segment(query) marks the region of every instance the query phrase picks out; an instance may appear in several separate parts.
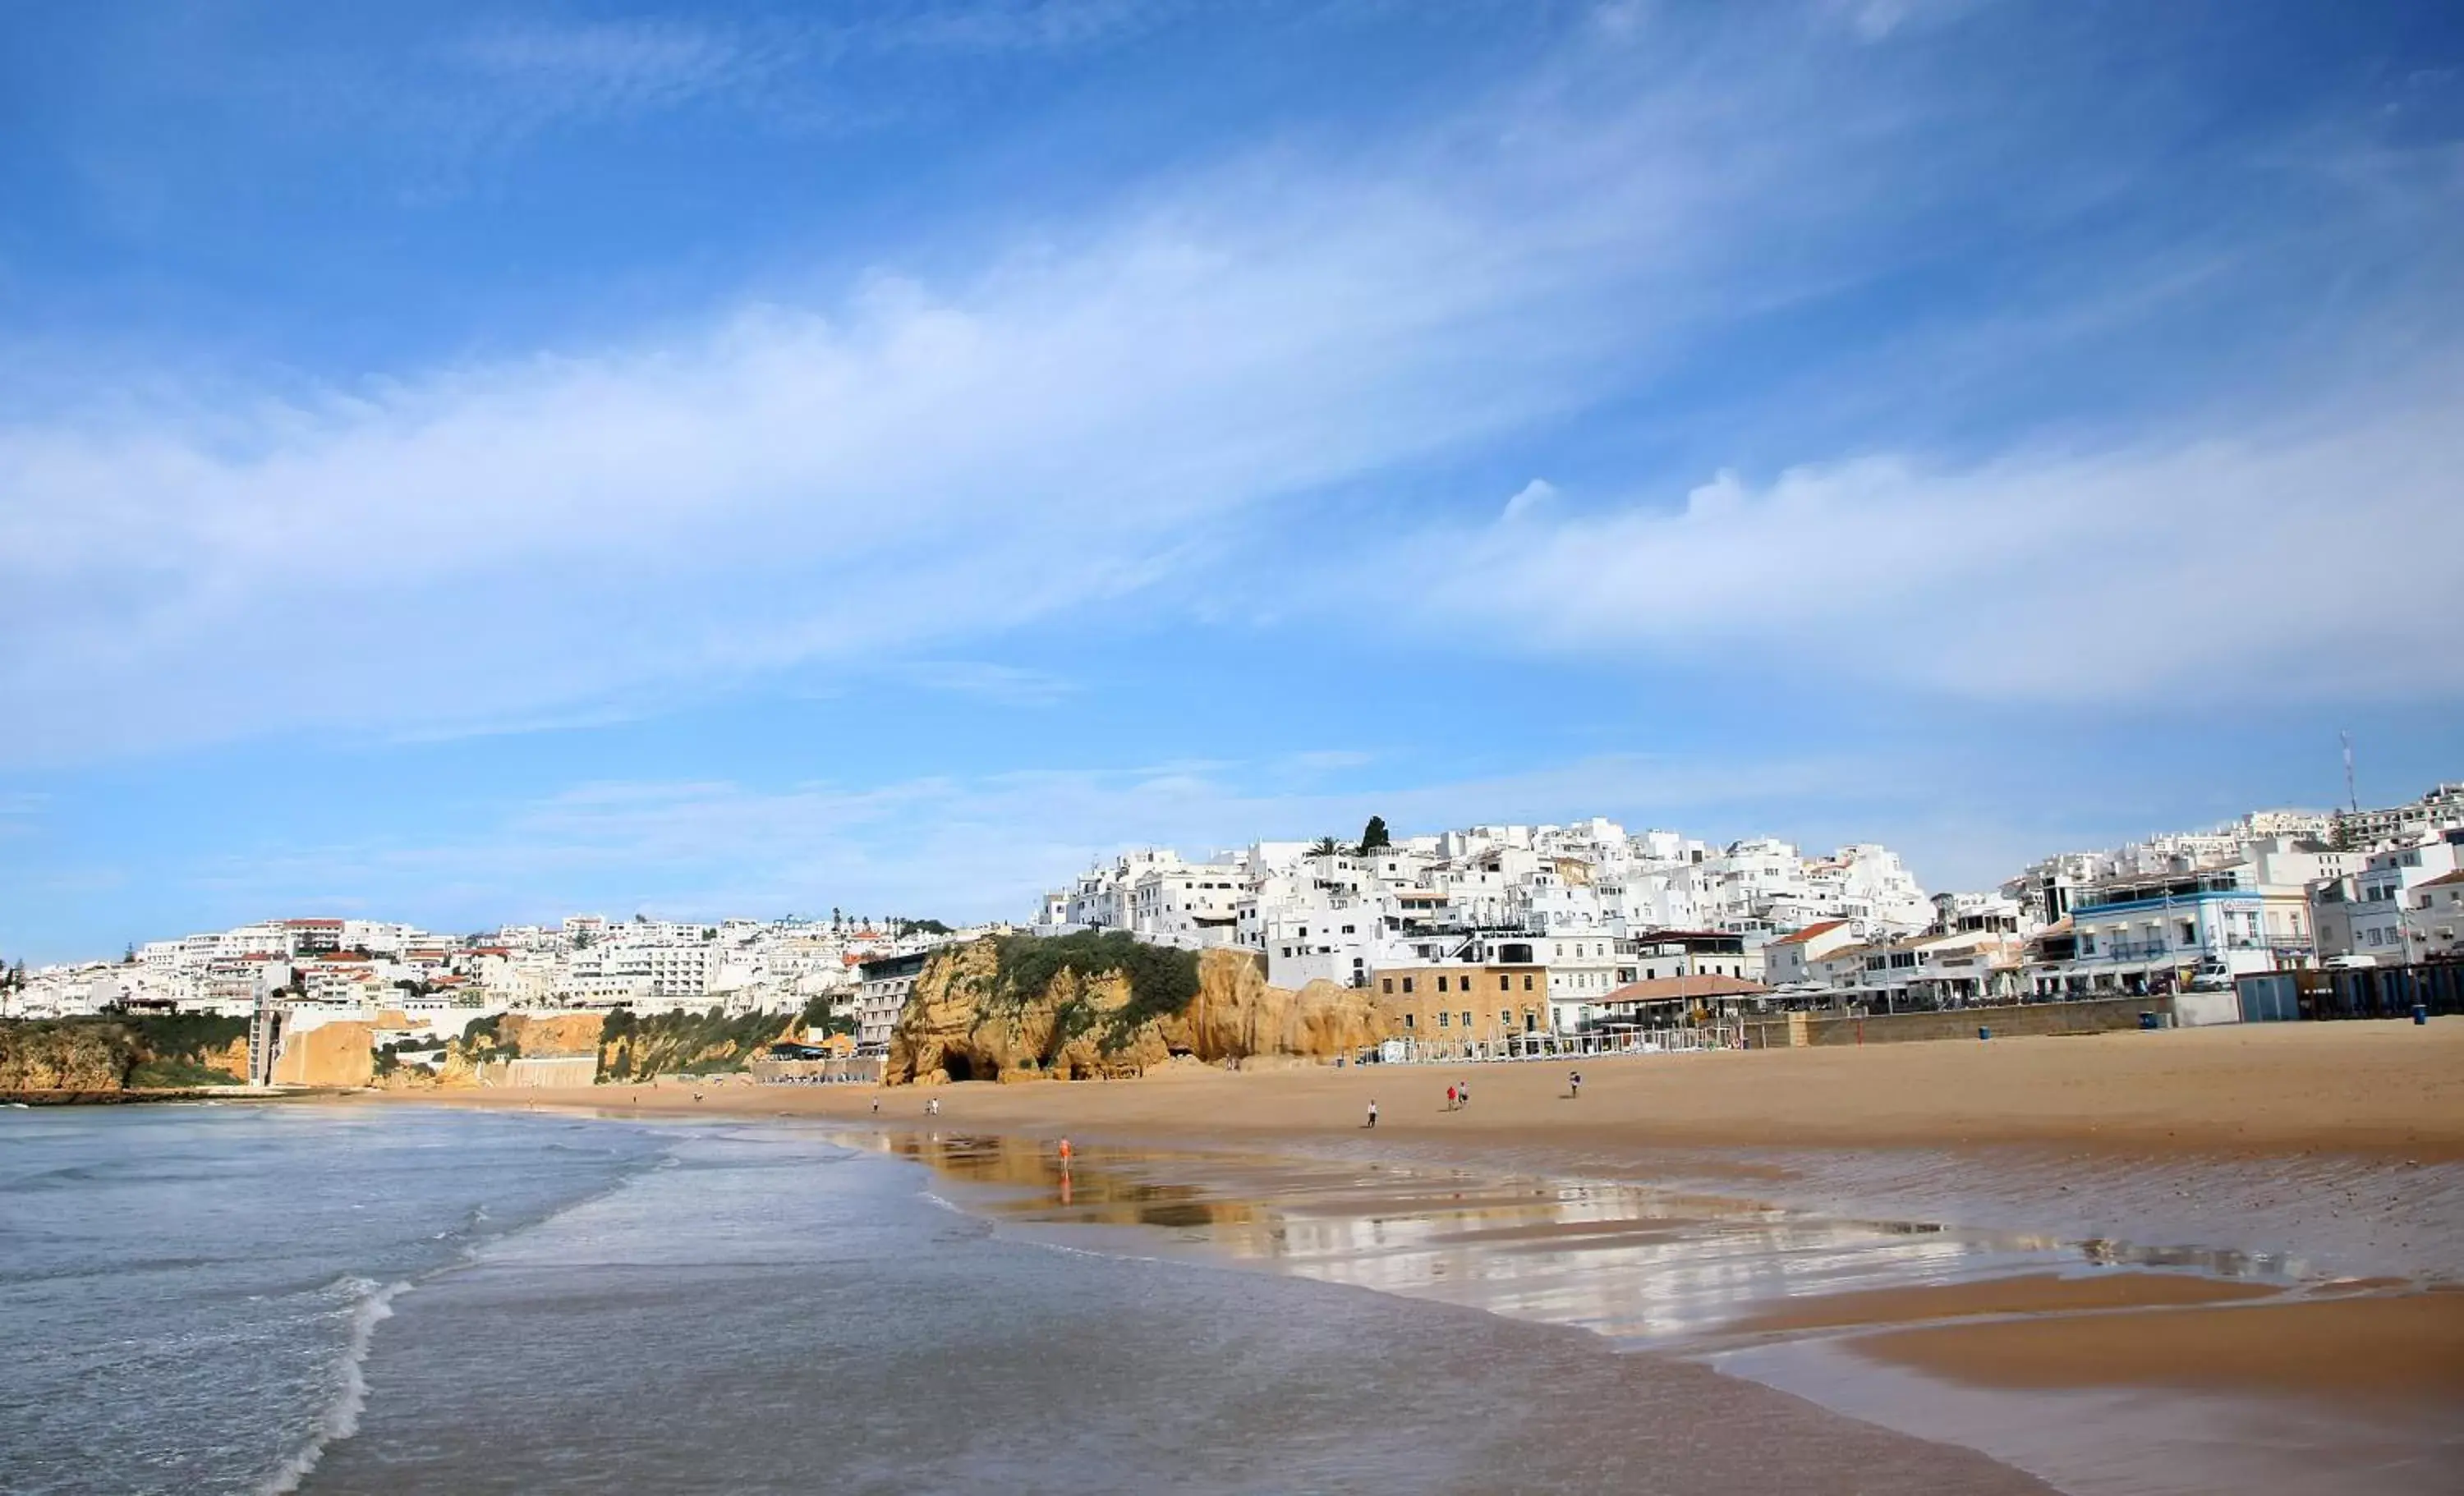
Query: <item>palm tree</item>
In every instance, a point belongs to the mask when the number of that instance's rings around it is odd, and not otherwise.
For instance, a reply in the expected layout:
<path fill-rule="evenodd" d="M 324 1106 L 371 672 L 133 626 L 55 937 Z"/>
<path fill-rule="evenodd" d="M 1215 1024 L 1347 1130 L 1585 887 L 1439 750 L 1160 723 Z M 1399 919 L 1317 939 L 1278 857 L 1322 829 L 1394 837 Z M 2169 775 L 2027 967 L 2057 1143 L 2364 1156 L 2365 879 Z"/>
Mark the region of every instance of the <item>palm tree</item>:
<path fill-rule="evenodd" d="M 1345 848 L 1331 836 L 1324 836 L 1310 847 L 1310 854 L 1318 856 L 1330 856 L 1340 855 Z"/>

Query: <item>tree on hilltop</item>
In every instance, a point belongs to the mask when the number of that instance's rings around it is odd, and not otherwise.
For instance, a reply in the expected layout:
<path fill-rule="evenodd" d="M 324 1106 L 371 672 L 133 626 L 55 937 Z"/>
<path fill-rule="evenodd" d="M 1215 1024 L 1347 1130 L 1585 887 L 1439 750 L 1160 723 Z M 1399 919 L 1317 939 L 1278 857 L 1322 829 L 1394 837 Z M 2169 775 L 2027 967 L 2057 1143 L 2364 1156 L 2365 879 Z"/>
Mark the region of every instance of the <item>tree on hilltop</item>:
<path fill-rule="evenodd" d="M 1392 846 L 1389 830 L 1381 816 L 1373 815 L 1368 820 L 1359 844 L 1359 852 L 1365 856 Z"/>

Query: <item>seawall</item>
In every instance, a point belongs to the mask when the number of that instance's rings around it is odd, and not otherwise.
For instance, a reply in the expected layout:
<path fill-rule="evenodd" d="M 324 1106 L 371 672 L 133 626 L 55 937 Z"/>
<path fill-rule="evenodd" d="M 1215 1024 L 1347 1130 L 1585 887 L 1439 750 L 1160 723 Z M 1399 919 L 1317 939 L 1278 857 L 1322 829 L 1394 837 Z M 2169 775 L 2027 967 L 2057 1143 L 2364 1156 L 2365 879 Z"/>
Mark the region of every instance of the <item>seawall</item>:
<path fill-rule="evenodd" d="M 1964 1039 L 1973 1041 L 1981 1027 L 1999 1037 L 2091 1034 L 2138 1028 L 2143 1013 L 2160 1014 L 2160 1023 L 2172 1021 L 2174 999 L 2164 996 L 1991 1006 L 1862 1017 L 1794 1014 L 1761 1026 L 1770 1046 L 1812 1047 Z"/>

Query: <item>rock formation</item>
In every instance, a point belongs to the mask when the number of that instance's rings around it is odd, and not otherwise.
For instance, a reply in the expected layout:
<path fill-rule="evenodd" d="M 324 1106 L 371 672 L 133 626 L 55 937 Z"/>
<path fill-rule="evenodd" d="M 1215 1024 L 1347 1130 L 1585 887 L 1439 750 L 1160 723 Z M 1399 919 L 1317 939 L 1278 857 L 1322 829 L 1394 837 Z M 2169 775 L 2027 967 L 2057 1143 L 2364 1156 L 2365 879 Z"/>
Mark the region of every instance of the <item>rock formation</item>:
<path fill-rule="evenodd" d="M 884 1080 L 889 1084 L 936 1084 L 962 1079 L 1081 1079 L 1134 1073 L 1180 1055 L 1214 1064 L 1277 1058 L 1324 1063 L 1375 1044 L 1400 1030 L 1398 1016 L 1368 992 L 1319 980 L 1296 992 L 1267 985 L 1253 957 L 1222 948 L 1197 956 L 1197 993 L 1177 1009 L 1124 1025 L 1119 1020 L 1134 996 L 1129 976 L 1117 971 L 1089 975 L 1066 966 L 1033 992 L 1016 992 L 1004 983 L 997 939 L 945 949 L 929 962 L 892 1032 Z"/>
<path fill-rule="evenodd" d="M 106 1093 L 129 1089 L 184 1089 L 201 1086 L 235 1084 L 248 1072 L 246 1037 L 227 1037 L 243 1023 L 187 1016 L 143 1015 L 86 1017 L 46 1021 L 0 1022 L 0 1091 Z"/>
<path fill-rule="evenodd" d="M 271 1077 L 275 1084 L 321 1087 L 366 1087 L 374 1078 L 373 1024 L 362 1022 L 337 1021 L 282 1036 Z"/>
<path fill-rule="evenodd" d="M 39 1022 L 0 1024 L 0 1091 L 116 1091 L 122 1089 L 128 1072 L 139 1060 L 143 1050 L 134 1034 L 121 1024 L 92 1022 Z"/>
<path fill-rule="evenodd" d="M 523 1058 L 543 1058 L 598 1054 L 601 1043 L 605 1016 L 596 1012 L 562 1012 L 536 1014 L 509 1013 L 501 1021 L 498 1031 L 501 1042 L 517 1047 Z"/>

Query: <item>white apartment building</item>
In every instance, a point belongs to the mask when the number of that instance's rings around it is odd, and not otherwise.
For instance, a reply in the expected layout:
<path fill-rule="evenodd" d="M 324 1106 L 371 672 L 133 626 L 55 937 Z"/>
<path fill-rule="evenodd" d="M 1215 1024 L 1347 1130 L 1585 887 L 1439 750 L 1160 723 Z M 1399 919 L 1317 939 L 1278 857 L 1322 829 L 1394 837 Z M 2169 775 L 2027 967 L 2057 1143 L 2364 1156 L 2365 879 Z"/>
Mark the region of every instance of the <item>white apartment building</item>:
<path fill-rule="evenodd" d="M 2368 849 L 2395 842 L 2414 843 L 2425 836 L 2464 827 L 2464 782 L 2440 782 L 2415 802 L 2383 809 L 2338 812 L 2330 820 L 2343 846 Z"/>
<path fill-rule="evenodd" d="M 1125 930 L 1143 939 L 1191 948 L 1226 943 L 1261 955 L 1270 983 L 1294 989 L 1315 979 L 1353 985 L 1383 966 L 1503 957 L 1468 955 L 1473 944 L 1521 940 L 1551 968 L 1549 1001 L 1558 1023 L 1651 968 L 1629 958 L 1634 941 L 1674 929 L 1730 938 L 1721 949 L 1672 947 L 1658 970 L 1758 979 L 1762 964 L 1754 937 L 1841 919 L 1859 938 L 1922 930 L 1933 916 L 1925 893 L 1894 853 L 1867 843 L 1811 859 L 1777 839 L 1752 838 L 1718 850 L 1670 830 L 1630 834 L 1614 821 L 1596 817 L 1566 825 L 1485 825 L 1402 839 L 1388 847 L 1321 853 L 1299 842 L 1263 842 L 1195 864 L 1163 847 L 1122 854 L 1040 900 L 1035 928 L 1049 935 L 1086 928 Z"/>
<path fill-rule="evenodd" d="M 2036 937 L 2036 954 L 2026 974 L 2027 988 L 2036 995 L 2079 997 L 2147 992 L 2197 979 L 2218 979 L 2274 969 L 2276 961 L 2266 936 L 2265 905 L 2249 864 L 2237 863 L 2200 870 L 2123 874 L 2072 891 L 2069 924 L 2051 927 Z"/>
<path fill-rule="evenodd" d="M 1766 942 L 1763 948 L 1766 966 L 1766 981 L 1776 989 L 1808 984 L 1829 985 L 1816 973 L 1815 962 L 1834 952 L 1860 943 L 1855 928 L 1846 918 L 1815 922 Z"/>
<path fill-rule="evenodd" d="M 1235 944 L 1239 907 L 1251 891 L 1246 869 L 1232 863 L 1197 864 L 1150 865 L 1137 872 L 1129 887 L 1130 930 L 1143 940 L 1193 949 Z"/>
<path fill-rule="evenodd" d="M 2357 873 L 2323 881 L 2312 890 L 2312 914 L 2321 957 L 2362 957 L 2374 964 L 2398 965 L 2423 958 L 2435 944 L 2432 924 L 2422 919 L 2421 889 L 2464 868 L 2464 827 L 2419 833 L 2421 841 L 2369 854 Z"/>
<path fill-rule="evenodd" d="M 225 1016 L 239 1017 L 252 1015 L 259 1002 L 289 986 L 293 969 L 289 960 L 263 954 L 219 957 L 209 963 L 194 983 L 192 999 L 180 1005 Z"/>
<path fill-rule="evenodd" d="M 2408 891 L 2415 900 L 2410 929 L 2420 935 L 2419 943 L 2410 947 L 2420 957 L 2431 959 L 2452 959 L 2464 948 L 2464 871 L 2455 871 L 2429 879 Z"/>
<path fill-rule="evenodd" d="M 920 951 L 865 960 L 859 968 L 856 1005 L 858 1053 L 869 1055 L 887 1054 L 894 1027 L 931 956 Z"/>

